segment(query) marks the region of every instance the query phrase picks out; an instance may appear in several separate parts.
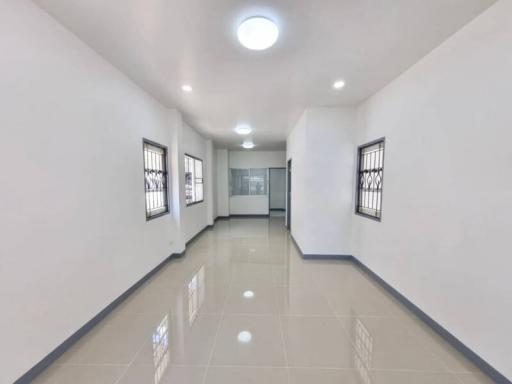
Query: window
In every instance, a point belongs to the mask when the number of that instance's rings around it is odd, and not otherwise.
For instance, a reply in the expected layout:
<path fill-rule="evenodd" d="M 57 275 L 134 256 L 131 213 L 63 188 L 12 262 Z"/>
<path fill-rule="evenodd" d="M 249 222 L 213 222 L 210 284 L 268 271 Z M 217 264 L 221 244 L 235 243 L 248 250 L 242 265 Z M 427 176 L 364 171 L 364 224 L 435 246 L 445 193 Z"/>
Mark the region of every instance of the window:
<path fill-rule="evenodd" d="M 203 200 L 203 161 L 195 157 L 185 154 L 185 192 L 186 204 L 190 205 L 202 202 Z"/>
<path fill-rule="evenodd" d="M 380 221 L 382 212 L 382 196 L 384 157 L 384 148 L 385 140 L 383 138 L 359 147 L 358 152 L 358 181 L 357 192 L 356 213 L 360 214 L 367 217 L 375 219 Z"/>
<path fill-rule="evenodd" d="M 231 195 L 234 196 L 240 195 L 244 196 L 249 195 L 267 195 L 267 178 L 268 170 L 265 168 L 255 168 L 253 169 L 231 169 Z"/>
<path fill-rule="evenodd" d="M 144 139 L 143 142 L 144 167 L 145 189 L 145 195 L 146 217 L 147 220 L 160 216 L 169 212 L 168 198 L 167 165 L 167 151 L 166 147 Z"/>

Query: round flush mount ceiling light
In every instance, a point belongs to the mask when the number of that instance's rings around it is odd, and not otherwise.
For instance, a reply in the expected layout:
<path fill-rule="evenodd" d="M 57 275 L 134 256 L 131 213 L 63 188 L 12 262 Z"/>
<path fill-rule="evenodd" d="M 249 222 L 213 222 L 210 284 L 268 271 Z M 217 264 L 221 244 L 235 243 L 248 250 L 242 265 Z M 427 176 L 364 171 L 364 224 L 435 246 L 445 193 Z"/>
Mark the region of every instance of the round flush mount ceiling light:
<path fill-rule="evenodd" d="M 189 93 L 193 90 L 191 86 L 187 84 L 183 84 L 185 85 L 182 85 L 181 89 L 185 92 Z"/>
<path fill-rule="evenodd" d="M 279 30 L 276 24 L 271 20 L 264 17 L 258 16 L 248 18 L 239 25 L 237 33 L 240 43 L 245 47 L 252 50 L 264 50 L 275 44 L 279 36 Z"/>
<path fill-rule="evenodd" d="M 240 124 L 235 127 L 235 132 L 241 135 L 246 135 L 252 132 L 252 128 L 249 125 L 245 124 Z"/>
<path fill-rule="evenodd" d="M 244 141 L 242 145 L 243 148 L 247 149 L 251 149 L 255 147 L 255 144 L 251 141 Z"/>
<path fill-rule="evenodd" d="M 340 79 L 341 80 L 336 80 L 333 84 L 333 88 L 337 90 L 342 89 L 345 85 L 345 81 Z"/>
<path fill-rule="evenodd" d="M 250 299 L 254 297 L 254 292 L 252 291 L 248 290 L 244 292 L 243 295 L 244 298 Z"/>
<path fill-rule="evenodd" d="M 244 343 L 249 343 L 252 339 L 252 334 L 248 331 L 242 331 L 238 334 L 237 338 L 239 342 Z"/>

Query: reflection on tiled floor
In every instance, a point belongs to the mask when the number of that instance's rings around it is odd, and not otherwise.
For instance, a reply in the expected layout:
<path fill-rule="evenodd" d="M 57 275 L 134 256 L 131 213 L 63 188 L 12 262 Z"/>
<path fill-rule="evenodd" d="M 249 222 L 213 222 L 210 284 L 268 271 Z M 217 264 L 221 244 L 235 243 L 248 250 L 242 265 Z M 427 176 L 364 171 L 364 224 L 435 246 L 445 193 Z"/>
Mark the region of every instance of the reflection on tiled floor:
<path fill-rule="evenodd" d="M 171 262 L 129 298 L 98 326 L 82 339 L 36 380 L 37 383 L 112 384 L 239 384 L 247 383 L 285 384 L 460 384 L 491 383 L 473 366 L 359 270 L 347 262 L 305 261 L 300 258 L 289 237 L 281 216 L 268 219 L 235 219 L 217 222 L 214 229 L 206 232 L 188 247 L 186 257 Z"/>

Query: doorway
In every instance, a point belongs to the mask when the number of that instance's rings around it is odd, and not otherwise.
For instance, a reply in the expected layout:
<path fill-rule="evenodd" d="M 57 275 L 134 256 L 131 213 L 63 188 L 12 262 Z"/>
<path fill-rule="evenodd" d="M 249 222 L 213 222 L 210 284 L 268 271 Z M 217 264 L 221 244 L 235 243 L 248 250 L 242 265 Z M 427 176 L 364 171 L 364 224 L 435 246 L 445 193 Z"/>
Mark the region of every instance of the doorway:
<path fill-rule="evenodd" d="M 286 225 L 289 231 L 291 231 L 291 197 L 292 179 L 291 175 L 292 169 L 292 159 L 289 159 L 287 163 L 287 192 L 286 219 Z"/>
<path fill-rule="evenodd" d="M 279 216 L 284 217 L 286 209 L 286 168 L 282 167 L 278 168 L 269 168 L 269 214 L 272 216 Z"/>

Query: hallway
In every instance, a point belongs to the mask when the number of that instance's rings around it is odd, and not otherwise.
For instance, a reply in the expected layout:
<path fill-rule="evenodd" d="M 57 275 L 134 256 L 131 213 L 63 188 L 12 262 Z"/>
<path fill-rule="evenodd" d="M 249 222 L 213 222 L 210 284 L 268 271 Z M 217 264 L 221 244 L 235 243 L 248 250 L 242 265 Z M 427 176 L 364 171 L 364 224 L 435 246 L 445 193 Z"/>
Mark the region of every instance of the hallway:
<path fill-rule="evenodd" d="M 132 384 L 147 383 L 164 384 L 233 384 L 237 383 L 294 384 L 367 384 L 400 383 L 433 384 L 491 383 L 469 363 L 350 262 L 306 261 L 301 258 L 286 229 L 282 217 L 218 220 L 212 230 L 207 230 L 188 246 L 185 257 L 171 261 L 76 344 L 34 382 L 41 384 L 57 383 Z"/>

